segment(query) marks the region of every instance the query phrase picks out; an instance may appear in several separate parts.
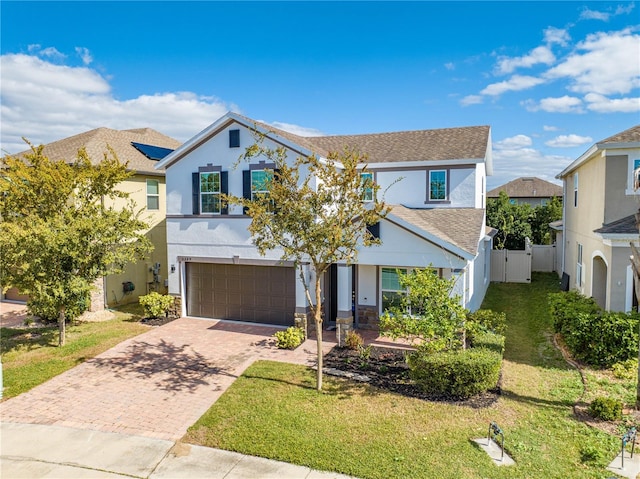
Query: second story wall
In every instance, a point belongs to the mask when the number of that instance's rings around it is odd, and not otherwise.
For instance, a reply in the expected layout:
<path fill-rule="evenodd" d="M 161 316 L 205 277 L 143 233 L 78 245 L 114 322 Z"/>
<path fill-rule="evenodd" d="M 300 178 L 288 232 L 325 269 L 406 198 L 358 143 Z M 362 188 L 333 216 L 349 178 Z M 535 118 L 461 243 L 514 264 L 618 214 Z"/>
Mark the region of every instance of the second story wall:
<path fill-rule="evenodd" d="M 640 150 L 606 150 L 606 174 L 605 183 L 606 187 L 604 205 L 604 218 L 603 223 L 607 224 L 635 213 L 640 206 L 640 191 L 633 191 L 633 174 L 634 166 L 640 162 Z"/>

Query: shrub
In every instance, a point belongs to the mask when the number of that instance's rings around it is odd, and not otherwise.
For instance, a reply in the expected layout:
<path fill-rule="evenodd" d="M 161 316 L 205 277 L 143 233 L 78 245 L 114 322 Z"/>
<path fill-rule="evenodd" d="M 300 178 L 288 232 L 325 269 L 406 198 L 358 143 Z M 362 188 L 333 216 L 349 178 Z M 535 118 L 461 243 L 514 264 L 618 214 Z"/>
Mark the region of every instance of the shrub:
<path fill-rule="evenodd" d="M 303 329 L 298 327 L 290 327 L 283 331 L 278 331 L 273 335 L 276 339 L 276 346 L 281 349 L 295 349 L 303 342 L 305 338 L 305 334 Z"/>
<path fill-rule="evenodd" d="M 430 394 L 441 396 L 467 398 L 495 387 L 499 379 L 502 360 L 502 354 L 484 347 L 464 350 L 448 351 L 431 354 L 426 354 L 418 352 L 411 354 L 408 358 L 411 377 L 421 389 Z"/>
<path fill-rule="evenodd" d="M 29 313 L 40 318 L 44 322 L 57 322 L 59 317 L 59 311 L 56 305 L 51 302 L 48 298 L 32 293 L 27 303 L 27 308 Z M 90 304 L 88 295 L 80 293 L 71 301 L 72 306 L 65 309 L 65 317 L 67 322 L 73 321 L 88 309 Z"/>
<path fill-rule="evenodd" d="M 349 330 L 346 335 L 345 344 L 348 349 L 354 350 L 358 350 L 364 344 L 364 340 L 360 334 L 353 330 Z"/>
<path fill-rule="evenodd" d="M 172 306 L 174 302 L 174 297 L 170 295 L 162 295 L 157 292 L 152 292 L 139 298 L 139 303 L 143 306 L 146 318 L 157 318 L 163 315 L 166 316 L 169 310 Z"/>
<path fill-rule="evenodd" d="M 589 407 L 589 411 L 592 416 L 607 421 L 614 421 L 622 418 L 622 403 L 619 401 L 612 398 L 604 397 L 598 397 L 592 401 Z"/>
<path fill-rule="evenodd" d="M 504 353 L 505 343 L 505 337 L 502 335 L 489 332 L 480 332 L 473 335 L 472 343 L 472 347 L 477 348 L 485 348 L 496 352 L 501 355 Z"/>
<path fill-rule="evenodd" d="M 613 364 L 612 369 L 613 376 L 618 379 L 629 380 L 633 379 L 637 376 L 638 364 L 638 359 L 633 358 Z"/>
<path fill-rule="evenodd" d="M 554 328 L 555 332 L 564 333 L 567 329 L 572 329 L 573 321 L 582 313 L 590 316 L 599 314 L 602 310 L 593 298 L 589 298 L 574 290 L 565 292 L 551 293 L 548 296 L 548 302 L 551 316 L 553 320 Z"/>
<path fill-rule="evenodd" d="M 496 333 L 501 335 L 505 333 L 506 329 L 506 314 L 503 312 L 498 312 L 488 309 L 480 309 L 467 315 L 467 329 L 471 337 L 477 332 L 486 331 Z"/>

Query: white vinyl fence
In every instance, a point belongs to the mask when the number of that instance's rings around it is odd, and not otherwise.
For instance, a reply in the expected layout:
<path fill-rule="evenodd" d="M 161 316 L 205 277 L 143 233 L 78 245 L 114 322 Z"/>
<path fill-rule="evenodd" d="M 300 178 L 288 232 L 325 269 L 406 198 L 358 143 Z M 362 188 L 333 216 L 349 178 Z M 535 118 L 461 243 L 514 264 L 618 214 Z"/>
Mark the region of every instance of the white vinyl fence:
<path fill-rule="evenodd" d="M 504 282 L 531 283 L 531 271 L 542 272 L 551 272 L 556 270 L 556 249 L 555 245 L 531 245 L 530 241 L 527 239 L 524 250 L 492 250 L 491 255 L 491 282 Z"/>

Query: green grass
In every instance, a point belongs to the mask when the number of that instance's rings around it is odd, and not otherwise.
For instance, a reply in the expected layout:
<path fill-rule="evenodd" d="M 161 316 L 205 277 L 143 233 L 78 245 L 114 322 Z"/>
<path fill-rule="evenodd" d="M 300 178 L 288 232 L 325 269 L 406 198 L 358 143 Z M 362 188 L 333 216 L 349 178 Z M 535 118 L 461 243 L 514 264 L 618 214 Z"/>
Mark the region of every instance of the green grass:
<path fill-rule="evenodd" d="M 589 427 L 573 418 L 572 407 L 583 391 L 579 374 L 565 364 L 550 342 L 551 325 L 546 306 L 546 293 L 559 289 L 556 275 L 534 275 L 532 284 L 492 284 L 483 307 L 507 312 L 508 327 L 502 385 L 503 395 L 495 405 L 482 409 L 419 400 L 388 393 L 346 380 L 326 376 L 323 393 L 315 392 L 314 372 L 304 367 L 265 361 L 253 364 L 188 432 L 185 441 L 347 474 L 363 478 L 545 478 L 599 478 L 612 476 L 603 469 L 616 454 L 619 439 Z M 518 463 L 513 468 L 496 467 L 470 439 L 486 436 L 489 422 L 494 420 L 505 430 L 507 451 Z"/>
<path fill-rule="evenodd" d="M 129 313 L 116 312 L 116 318 L 107 321 L 83 323 L 67 326 L 65 347 L 58 347 L 58 326 L 38 328 L 11 329 L 0 328 L 0 349 L 3 371 L 3 400 L 27 391 L 55 376 L 103 352 L 124 340 L 146 331 L 150 328 L 137 322 L 137 317 Z"/>

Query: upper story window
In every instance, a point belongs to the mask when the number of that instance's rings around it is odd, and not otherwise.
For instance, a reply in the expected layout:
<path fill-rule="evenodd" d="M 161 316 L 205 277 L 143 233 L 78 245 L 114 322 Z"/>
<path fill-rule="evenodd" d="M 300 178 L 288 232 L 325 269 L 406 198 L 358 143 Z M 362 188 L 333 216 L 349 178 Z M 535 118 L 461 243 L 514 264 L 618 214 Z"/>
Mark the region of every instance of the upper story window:
<path fill-rule="evenodd" d="M 214 172 L 200 172 L 200 212 L 204 213 L 221 214 L 221 209 L 220 195 L 221 193 L 221 173 L 216 171 Z"/>
<path fill-rule="evenodd" d="M 229 130 L 229 147 L 231 148 L 235 148 L 240 147 L 240 130 L 238 129 L 232 129 L 234 130 Z"/>
<path fill-rule="evenodd" d="M 430 170 L 428 173 L 428 195 L 427 202 L 435 202 L 446 201 L 448 198 L 448 191 L 447 170 Z"/>
<path fill-rule="evenodd" d="M 633 168 L 631 174 L 631 184 L 633 191 L 637 192 L 640 188 L 640 159 L 634 159 L 633 162 Z"/>
<path fill-rule="evenodd" d="M 362 182 L 363 186 L 363 202 L 373 202 L 373 173 L 367 172 L 365 173 L 361 173 Z"/>
<path fill-rule="evenodd" d="M 574 207 L 578 207 L 578 187 L 579 183 L 578 174 L 576 171 L 573 176 L 573 193 Z"/>
<path fill-rule="evenodd" d="M 159 194 L 159 180 L 146 179 L 147 210 L 159 210 L 160 203 Z"/>
<path fill-rule="evenodd" d="M 269 195 L 269 190 L 270 184 L 273 179 L 273 170 L 251 170 L 251 200 L 255 199 L 257 195 L 264 196 Z"/>

